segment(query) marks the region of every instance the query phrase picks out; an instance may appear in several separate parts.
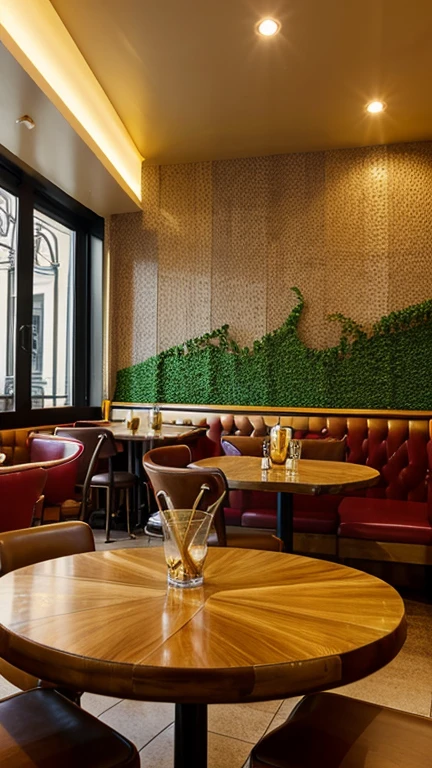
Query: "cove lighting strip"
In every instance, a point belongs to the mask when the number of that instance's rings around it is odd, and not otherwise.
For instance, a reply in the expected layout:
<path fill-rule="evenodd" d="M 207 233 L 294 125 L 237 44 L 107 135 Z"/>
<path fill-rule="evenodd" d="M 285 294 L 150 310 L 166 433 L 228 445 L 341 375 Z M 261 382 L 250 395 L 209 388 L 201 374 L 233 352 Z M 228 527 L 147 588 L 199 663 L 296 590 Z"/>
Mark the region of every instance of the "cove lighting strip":
<path fill-rule="evenodd" d="M 131 197 L 141 202 L 141 168 L 143 159 L 116 111 L 49 0 L 0 0 L 0 39 L 25 70 L 49 98 Z"/>

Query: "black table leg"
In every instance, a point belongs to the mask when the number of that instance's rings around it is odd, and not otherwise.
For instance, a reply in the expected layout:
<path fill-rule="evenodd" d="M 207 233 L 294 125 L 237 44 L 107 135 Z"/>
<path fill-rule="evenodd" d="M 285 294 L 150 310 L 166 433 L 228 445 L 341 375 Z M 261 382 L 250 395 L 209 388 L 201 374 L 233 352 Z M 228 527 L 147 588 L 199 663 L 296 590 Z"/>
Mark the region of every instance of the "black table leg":
<path fill-rule="evenodd" d="M 293 497 L 291 493 L 283 492 L 278 492 L 277 497 L 277 535 L 283 542 L 285 552 L 293 552 Z"/>
<path fill-rule="evenodd" d="M 207 704 L 175 704 L 175 721 L 174 762 L 174 768 L 207 768 L 207 743 L 208 739 Z"/>

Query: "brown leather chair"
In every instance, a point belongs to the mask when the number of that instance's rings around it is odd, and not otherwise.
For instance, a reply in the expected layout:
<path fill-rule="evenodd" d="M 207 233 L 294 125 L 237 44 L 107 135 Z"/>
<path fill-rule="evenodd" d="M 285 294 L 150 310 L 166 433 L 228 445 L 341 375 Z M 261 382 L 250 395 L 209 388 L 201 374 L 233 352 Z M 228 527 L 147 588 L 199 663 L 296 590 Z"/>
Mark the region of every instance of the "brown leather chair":
<path fill-rule="evenodd" d="M 413 768 L 429 768 L 432 764 L 432 722 L 430 718 L 411 714 L 331 693 L 319 693 L 303 698 L 293 711 L 286 723 L 262 738 L 252 751 L 249 768 L 322 768 Z"/>
<path fill-rule="evenodd" d="M 96 426 L 56 429 L 56 435 L 70 436 L 81 441 L 84 446 L 83 460 L 80 467 L 78 484 L 82 486 L 83 506 L 82 519 L 85 519 L 88 495 L 90 488 L 103 488 L 106 492 L 106 543 L 110 542 L 111 521 L 115 514 L 114 502 L 116 490 L 126 490 L 126 503 L 127 531 L 130 538 L 135 538 L 130 529 L 131 494 L 138 484 L 137 476 L 129 472 L 113 470 L 112 460 L 117 454 L 117 446 L 112 432 L 108 429 Z M 98 459 L 108 459 L 108 472 L 94 473 Z"/>
<path fill-rule="evenodd" d="M 100 720 L 86 712 L 55 691 L 41 688 L 14 695 L 0 701 L 0 765 L 6 768 L 95 768 L 140 768 L 140 759 L 136 747 L 128 740 Z"/>
<path fill-rule="evenodd" d="M 332 439 L 300 439 L 301 447 L 301 459 L 332 461 L 345 461 L 346 455 L 346 437 L 340 440 Z M 221 440 L 221 446 L 224 453 L 230 455 L 262 456 L 263 441 L 267 438 L 263 437 L 235 436 L 224 436 Z"/>
<path fill-rule="evenodd" d="M 0 533 L 0 576 L 12 571 L 30 565 L 59 557 L 86 552 L 94 551 L 95 547 L 92 530 L 86 523 L 78 521 L 72 521 Z M 28 690 L 36 687 L 39 683 L 38 679 L 11 665 L 3 659 L 0 659 L 0 674 L 14 685 L 22 690 Z"/>
<path fill-rule="evenodd" d="M 146 453 L 143 458 L 143 465 L 151 483 L 160 509 L 166 508 L 167 496 L 175 509 L 191 508 L 203 485 L 208 486 L 208 490 L 202 498 L 206 508 L 215 502 L 228 489 L 225 476 L 220 470 L 211 468 L 199 469 L 188 468 L 191 458 L 191 452 L 187 445 L 156 448 Z M 215 535 L 209 536 L 209 545 L 281 551 L 281 542 L 274 536 L 258 529 L 226 528 L 221 506 L 215 514 L 214 521 Z"/>

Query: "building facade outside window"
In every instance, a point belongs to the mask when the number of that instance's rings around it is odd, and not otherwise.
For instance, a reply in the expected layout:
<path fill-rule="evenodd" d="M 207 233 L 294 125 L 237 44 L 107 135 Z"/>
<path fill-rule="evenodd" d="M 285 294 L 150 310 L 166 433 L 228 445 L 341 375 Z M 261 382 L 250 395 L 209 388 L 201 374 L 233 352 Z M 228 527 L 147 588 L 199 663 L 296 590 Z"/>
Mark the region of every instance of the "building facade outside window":
<path fill-rule="evenodd" d="M 102 293 L 103 220 L 55 188 L 51 200 L 44 182 L 42 192 L 39 183 L 17 168 L 3 167 L 0 155 L 0 426 L 17 425 L 22 421 L 28 424 L 47 423 L 48 412 L 53 414 L 49 423 L 63 422 L 93 415 L 89 412 L 99 405 L 102 394 L 95 382 L 101 382 L 101 360 L 92 361 L 91 348 L 103 325 L 99 316 Z"/>

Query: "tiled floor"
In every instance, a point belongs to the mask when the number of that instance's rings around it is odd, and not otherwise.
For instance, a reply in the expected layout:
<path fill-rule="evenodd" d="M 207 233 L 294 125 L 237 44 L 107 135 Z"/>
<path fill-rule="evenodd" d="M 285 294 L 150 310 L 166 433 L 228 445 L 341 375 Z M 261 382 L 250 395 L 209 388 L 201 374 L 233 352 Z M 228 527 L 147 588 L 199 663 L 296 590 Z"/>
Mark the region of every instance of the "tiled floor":
<path fill-rule="evenodd" d="M 338 690 L 355 697 L 432 717 L 432 654 L 430 650 L 432 633 L 432 605 L 409 599 L 406 603 L 409 628 L 407 642 L 398 657 L 385 668 L 368 678 Z M 209 768 L 241 768 L 246 765 L 250 749 L 266 731 L 282 724 L 298 699 L 283 700 L 242 705 L 217 705 L 209 707 Z M 86 693 L 83 698 L 84 707 L 131 739 L 140 751 L 142 768 L 173 768 L 173 731 L 174 705 L 167 704 L 125 701 Z M 127 539 L 124 532 L 113 533 L 117 543 L 105 545 L 103 531 L 95 531 L 98 549 L 138 546 L 160 546 L 159 540 L 140 537 L 134 542 Z M 12 686 L 0 678 L 0 697 L 11 692 Z"/>

